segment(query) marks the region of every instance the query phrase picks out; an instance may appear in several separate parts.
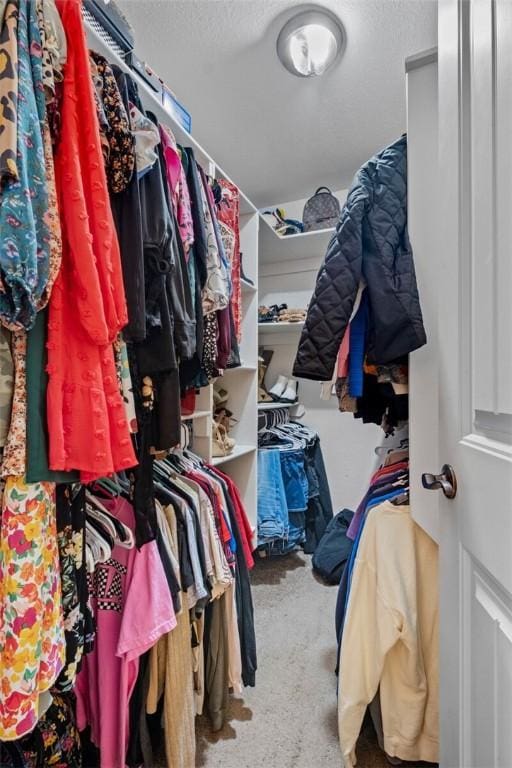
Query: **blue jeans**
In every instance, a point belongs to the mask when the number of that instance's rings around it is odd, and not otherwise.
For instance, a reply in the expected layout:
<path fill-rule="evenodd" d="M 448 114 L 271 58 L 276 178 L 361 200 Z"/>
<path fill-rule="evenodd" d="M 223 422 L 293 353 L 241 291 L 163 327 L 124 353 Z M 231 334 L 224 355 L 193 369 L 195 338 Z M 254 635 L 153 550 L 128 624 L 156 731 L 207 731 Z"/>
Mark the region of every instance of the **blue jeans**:
<path fill-rule="evenodd" d="M 281 468 L 280 453 L 279 449 L 266 449 L 258 451 L 258 545 L 263 544 L 274 539 L 286 539 L 288 535 L 288 508 Z"/>
<path fill-rule="evenodd" d="M 306 510 L 308 505 L 308 480 L 306 476 L 304 457 L 304 450 L 284 450 L 280 452 L 281 468 L 285 490 L 288 512 L 302 512 Z"/>

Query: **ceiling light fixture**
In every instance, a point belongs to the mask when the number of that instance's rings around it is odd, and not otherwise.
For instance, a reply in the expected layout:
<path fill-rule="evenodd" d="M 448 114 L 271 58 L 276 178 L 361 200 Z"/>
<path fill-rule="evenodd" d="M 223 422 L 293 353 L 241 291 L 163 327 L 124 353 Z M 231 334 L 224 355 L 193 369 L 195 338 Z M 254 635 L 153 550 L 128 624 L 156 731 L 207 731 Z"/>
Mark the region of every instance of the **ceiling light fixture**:
<path fill-rule="evenodd" d="M 320 9 L 301 12 L 293 17 L 284 25 L 277 39 L 277 53 L 280 60 L 287 70 L 296 76 L 305 77 L 320 76 L 333 66 L 336 60 L 341 56 L 345 43 L 345 34 L 342 24 L 335 16 L 325 9 Z"/>

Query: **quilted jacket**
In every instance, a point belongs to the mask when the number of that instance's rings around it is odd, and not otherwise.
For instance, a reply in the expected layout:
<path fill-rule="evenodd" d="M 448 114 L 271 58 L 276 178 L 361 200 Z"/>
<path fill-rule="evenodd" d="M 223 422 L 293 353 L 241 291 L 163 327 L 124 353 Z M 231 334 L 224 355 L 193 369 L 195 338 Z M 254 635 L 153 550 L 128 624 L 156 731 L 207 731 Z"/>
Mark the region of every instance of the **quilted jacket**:
<path fill-rule="evenodd" d="M 335 234 L 330 242 L 323 264 L 319 272 L 293 368 L 293 374 L 298 377 L 322 381 L 331 380 L 340 344 L 350 319 L 360 280 L 366 281 L 370 310 L 370 319 L 367 344 L 367 358 L 369 362 L 383 364 L 405 355 L 426 343 L 414 267 L 412 251 L 407 232 L 407 141 L 404 135 L 366 163 L 355 176 Z"/>

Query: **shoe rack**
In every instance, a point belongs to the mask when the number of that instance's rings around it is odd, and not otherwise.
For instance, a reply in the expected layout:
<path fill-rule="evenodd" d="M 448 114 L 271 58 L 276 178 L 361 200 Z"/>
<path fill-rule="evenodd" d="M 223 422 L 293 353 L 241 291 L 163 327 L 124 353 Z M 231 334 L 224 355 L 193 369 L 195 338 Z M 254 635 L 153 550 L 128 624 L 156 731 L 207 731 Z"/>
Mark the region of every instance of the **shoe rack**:
<path fill-rule="evenodd" d="M 243 257 L 244 272 L 255 284 L 242 281 L 242 336 L 240 350 L 242 365 L 235 369 L 227 370 L 220 380 L 221 386 L 229 392 L 229 398 L 226 404 L 238 421 L 228 434 L 237 441 L 234 450 L 227 456 L 213 457 L 212 443 L 213 437 L 213 385 L 201 388 L 196 398 L 195 409 L 193 413 L 182 418 L 191 437 L 191 446 L 195 452 L 233 478 L 242 495 L 248 516 L 255 530 L 257 521 L 257 419 L 258 313 L 258 242 L 260 219 L 259 212 L 244 193 L 240 190 L 240 246 Z M 105 56 L 108 60 L 128 72 L 138 84 L 140 96 L 146 108 L 152 111 L 160 121 L 169 125 L 180 145 L 193 148 L 196 159 L 211 177 L 231 179 L 197 141 L 184 129 L 171 112 L 167 110 L 157 95 L 137 73 L 130 69 L 120 54 L 120 50 L 108 32 L 84 8 L 84 19 L 89 47 Z"/>
<path fill-rule="evenodd" d="M 305 309 L 309 303 L 314 285 L 317 272 L 335 230 L 332 228 L 284 236 L 276 233 L 268 216 L 261 215 L 259 246 L 259 304 L 266 306 L 287 304 L 289 308 Z M 267 349 L 272 349 L 274 353 L 266 372 L 265 387 L 270 390 L 280 374 L 291 378 L 293 363 L 304 322 L 266 322 L 258 324 L 258 345 Z M 283 204 L 288 217 L 301 220 L 305 200 L 297 200 Z M 299 403 L 304 399 L 305 389 L 304 383 L 300 381 L 298 393 Z M 272 410 L 272 404 L 258 403 L 258 411 Z M 344 192 L 336 193 L 342 203 L 344 200 Z"/>

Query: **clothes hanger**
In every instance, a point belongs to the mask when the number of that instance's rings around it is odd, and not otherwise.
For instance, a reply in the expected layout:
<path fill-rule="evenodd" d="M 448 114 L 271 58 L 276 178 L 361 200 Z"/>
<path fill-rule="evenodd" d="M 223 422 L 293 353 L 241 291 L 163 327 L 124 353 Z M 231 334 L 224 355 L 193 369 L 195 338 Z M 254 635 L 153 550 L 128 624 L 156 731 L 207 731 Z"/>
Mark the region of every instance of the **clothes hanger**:
<path fill-rule="evenodd" d="M 120 521 L 107 509 L 102 505 L 100 500 L 89 491 L 87 489 L 86 494 L 86 514 L 92 514 L 97 521 L 104 524 L 106 528 L 111 534 L 115 543 L 124 548 L 131 549 L 135 546 L 135 542 L 134 535 L 130 528 Z"/>
<path fill-rule="evenodd" d="M 391 503 L 395 505 L 395 506 L 408 505 L 410 500 L 409 488 L 402 493 L 395 497 L 391 499 Z"/>
<path fill-rule="evenodd" d="M 101 538 L 96 529 L 92 526 L 87 519 L 85 524 L 86 530 L 87 545 L 90 549 L 94 563 L 103 563 L 110 559 L 112 554 L 112 549 L 105 540 Z"/>
<path fill-rule="evenodd" d="M 158 479 L 164 483 L 164 485 L 168 483 L 169 477 L 169 473 L 163 466 L 166 459 L 161 460 L 153 462 L 153 471 L 154 475 L 156 475 Z"/>

